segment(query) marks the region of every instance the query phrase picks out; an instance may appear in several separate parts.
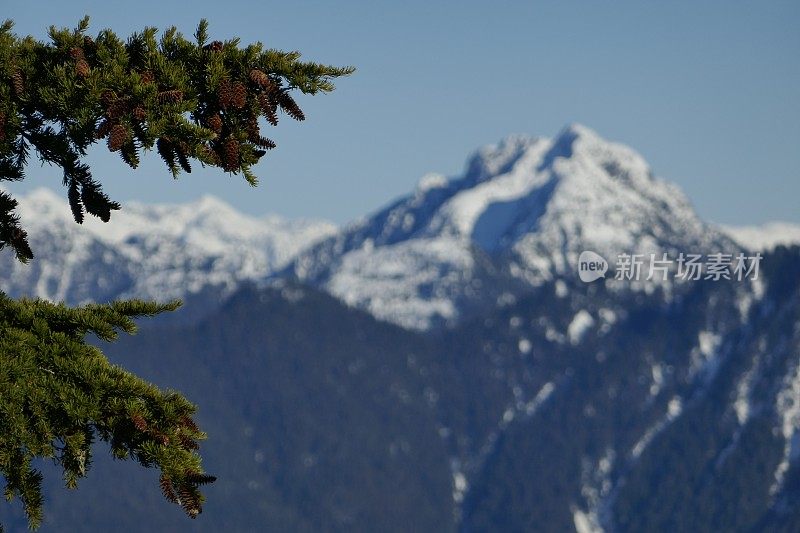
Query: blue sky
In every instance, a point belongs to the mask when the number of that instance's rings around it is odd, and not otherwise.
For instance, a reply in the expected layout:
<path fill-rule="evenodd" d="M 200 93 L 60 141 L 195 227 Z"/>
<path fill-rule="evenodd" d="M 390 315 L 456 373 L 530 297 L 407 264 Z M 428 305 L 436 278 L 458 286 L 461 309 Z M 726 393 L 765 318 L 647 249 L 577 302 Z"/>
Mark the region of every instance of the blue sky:
<path fill-rule="evenodd" d="M 92 16 L 91 34 L 107 26 L 125 36 L 148 25 L 164 28 L 173 25 L 190 35 L 201 17 L 209 19 L 213 38 L 241 37 L 245 43 L 259 40 L 269 47 L 301 50 L 307 59 L 358 67 L 355 75 L 340 81 L 334 94 L 298 99 L 309 119 L 300 125 L 286 120 L 270 133 L 279 145 L 255 168 L 262 182 L 256 190 L 220 171 L 197 171 L 174 182 L 154 154 L 137 171 L 131 171 L 101 146 L 90 156 L 96 176 L 104 181 L 106 190 L 117 200 L 186 201 L 211 192 L 246 212 L 324 218 L 342 223 L 369 212 L 413 187 L 424 173 L 458 174 L 469 152 L 513 133 L 553 136 L 567 123 L 578 122 L 593 128 L 604 137 L 629 144 L 645 156 L 656 174 L 681 186 L 704 218 L 724 223 L 758 223 L 770 220 L 800 220 L 800 2 L 525 2 L 421 1 L 257 2 L 81 1 L 59 2 L 5 0 L 2 15 L 15 21 L 17 33 L 44 37 L 48 25 L 73 26 L 85 14 Z M 60 188 L 60 176 L 55 170 L 33 166 L 26 182 L 11 189 L 18 192 L 42 185 Z"/>

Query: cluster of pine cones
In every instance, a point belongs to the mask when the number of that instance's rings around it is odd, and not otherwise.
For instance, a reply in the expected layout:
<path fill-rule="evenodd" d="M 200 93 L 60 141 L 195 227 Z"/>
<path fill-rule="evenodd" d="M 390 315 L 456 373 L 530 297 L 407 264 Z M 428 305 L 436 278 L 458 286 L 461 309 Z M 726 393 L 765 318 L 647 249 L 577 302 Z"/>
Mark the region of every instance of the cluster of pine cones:
<path fill-rule="evenodd" d="M 216 101 L 205 102 L 204 108 L 196 117 L 201 124 L 218 135 L 206 148 L 206 157 L 215 164 L 230 172 L 238 170 L 240 166 L 240 150 L 242 142 L 248 142 L 259 149 L 253 151 L 258 158 L 264 155 L 265 151 L 275 147 L 275 142 L 261 135 L 258 119 L 262 114 L 271 125 L 278 125 L 278 109 L 282 109 L 288 115 L 296 120 L 304 120 L 305 116 L 286 88 L 280 87 L 280 81 L 272 79 L 261 70 L 253 69 L 249 73 L 247 82 L 223 79 L 216 92 Z M 244 131 L 244 136 L 237 135 Z"/>
<path fill-rule="evenodd" d="M 166 137 L 157 138 L 156 148 L 160 156 L 171 169 L 179 165 L 186 172 L 191 172 L 189 157 L 194 155 L 204 161 L 220 167 L 229 172 L 236 172 L 242 165 L 242 143 L 248 143 L 255 148 L 252 152 L 258 159 L 277 145 L 260 133 L 259 116 L 263 115 L 270 124 L 277 125 L 279 108 L 295 120 L 305 120 L 303 112 L 289 93 L 289 89 L 282 87 L 280 79 L 274 79 L 259 69 L 252 69 L 245 81 L 223 79 L 212 96 L 198 103 L 198 109 L 191 115 L 198 123 L 216 134 L 212 140 L 196 148 L 192 148 L 182 141 L 178 142 Z M 138 164 L 137 146 L 134 139 L 145 126 L 148 113 L 145 108 L 132 102 L 129 97 L 120 97 L 111 90 L 103 92 L 101 99 L 105 114 L 95 133 L 97 139 L 107 139 L 108 149 L 113 152 L 119 151 L 123 159 L 134 169 Z M 159 103 L 181 102 L 184 96 L 180 90 L 166 90 L 158 93 Z M 80 49 L 75 47 L 71 52 L 77 72 L 89 68 Z M 143 83 L 154 83 L 152 71 L 142 71 L 139 75 Z M 195 149 L 202 153 L 191 153 Z"/>

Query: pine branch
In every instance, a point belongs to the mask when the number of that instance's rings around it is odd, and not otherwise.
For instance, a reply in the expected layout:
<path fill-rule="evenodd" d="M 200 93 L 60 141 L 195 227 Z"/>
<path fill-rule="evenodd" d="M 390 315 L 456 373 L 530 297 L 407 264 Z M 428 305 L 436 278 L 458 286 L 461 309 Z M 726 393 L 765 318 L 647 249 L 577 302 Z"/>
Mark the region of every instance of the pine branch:
<path fill-rule="evenodd" d="M 103 340 L 114 340 L 118 331 L 135 332 L 134 318 L 176 309 L 180 302 L 161 304 L 131 300 L 104 305 L 94 304 L 73 308 L 40 300 L 13 300 L 0 293 L 0 394 L 5 414 L 0 419 L 0 472 L 6 480 L 6 495 L 21 499 L 31 527 L 36 527 L 42 518 L 41 474 L 32 466 L 34 457 L 51 457 L 61 466 L 67 486 L 74 488 L 90 468 L 91 446 L 95 439 L 109 442 L 116 456 L 132 458 L 144 466 L 158 468 L 162 471 L 161 490 L 169 501 L 177 501 L 170 489 L 174 486 L 187 513 L 194 517 L 202 511 L 203 496 L 196 488 L 214 481 L 214 477 L 202 472 L 196 441 L 205 438 L 191 419 L 196 408 L 178 393 L 163 391 L 109 362 L 99 349 L 84 342 L 87 334 L 93 333 Z"/>
<path fill-rule="evenodd" d="M 252 168 L 275 143 L 260 135 L 252 135 L 261 114 L 275 127 L 279 108 L 296 120 L 304 120 L 306 116 L 290 93 L 295 90 L 308 94 L 333 91 L 332 80 L 353 73 L 352 67 L 337 67 L 301 61 L 299 53 L 264 49 L 260 42 L 242 47 L 238 39 L 208 42 L 208 22 L 202 19 L 191 41 L 171 27 L 157 41 L 155 28 L 146 28 L 124 41 L 107 29 L 93 37 L 87 35 L 89 19 L 84 17 L 75 29 L 50 27 L 48 43 L 12 34 L 10 22 L 0 27 L 0 85 L 0 129 L 0 180 L 23 180 L 31 147 L 42 162 L 62 168 L 74 219 L 81 224 L 86 212 L 107 222 L 118 205 L 107 197 L 82 160 L 90 146 L 102 141 L 130 167 L 139 167 L 141 150 L 156 150 L 173 176 L 192 171 L 192 159 L 244 177 L 251 185 L 258 182 Z M 25 237 L 11 238 L 11 232 L 20 225 L 6 216 L 0 216 L 0 247 L 11 246 L 22 261 L 31 258 Z"/>

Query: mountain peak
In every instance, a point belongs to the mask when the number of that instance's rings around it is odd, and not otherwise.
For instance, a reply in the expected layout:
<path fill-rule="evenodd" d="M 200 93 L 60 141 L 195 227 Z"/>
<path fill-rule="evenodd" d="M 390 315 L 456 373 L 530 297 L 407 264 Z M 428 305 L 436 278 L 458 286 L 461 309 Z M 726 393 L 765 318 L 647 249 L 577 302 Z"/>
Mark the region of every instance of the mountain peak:
<path fill-rule="evenodd" d="M 541 138 L 518 134 L 514 134 L 503 138 L 499 143 L 485 146 L 477 150 L 468 160 L 464 179 L 469 183 L 477 183 L 489 178 L 506 172 L 531 148 L 546 141 Z"/>
<path fill-rule="evenodd" d="M 645 160 L 631 148 L 604 139 L 582 124 L 569 124 L 552 139 L 516 134 L 476 151 L 468 161 L 464 174 L 451 179 L 426 177 L 414 192 L 298 257 L 291 272 L 378 316 L 411 328 L 426 329 L 440 319 L 456 319 L 461 300 L 491 295 L 491 291 L 481 279 L 486 258 L 521 284 L 536 286 L 572 274 L 580 252 L 589 249 L 609 258 L 621 253 L 649 253 L 681 249 L 704 250 L 721 237 L 699 219 L 679 189 L 653 176 Z"/>
<path fill-rule="evenodd" d="M 594 141 L 601 140 L 600 136 L 592 129 L 580 123 L 570 123 L 563 128 L 556 136 L 554 143 L 558 144 L 562 142 L 571 144 L 573 142 L 578 139 L 590 140 Z"/>
<path fill-rule="evenodd" d="M 81 225 L 74 222 L 66 199 L 49 189 L 41 188 L 19 197 L 22 224 L 29 233 L 36 257 L 30 265 L 21 265 L 9 254 L 0 255 L 0 269 L 10 274 L 0 281 L 0 290 L 12 294 L 23 294 L 77 303 L 90 299 L 95 301 L 124 297 L 155 298 L 180 298 L 211 286 L 227 291 L 235 289 L 242 281 L 261 281 L 286 264 L 302 250 L 334 233 L 336 227 L 325 222 L 288 220 L 275 216 L 258 218 L 242 214 L 223 201 L 208 195 L 186 204 L 150 205 L 128 202 L 105 223 L 89 215 Z"/>

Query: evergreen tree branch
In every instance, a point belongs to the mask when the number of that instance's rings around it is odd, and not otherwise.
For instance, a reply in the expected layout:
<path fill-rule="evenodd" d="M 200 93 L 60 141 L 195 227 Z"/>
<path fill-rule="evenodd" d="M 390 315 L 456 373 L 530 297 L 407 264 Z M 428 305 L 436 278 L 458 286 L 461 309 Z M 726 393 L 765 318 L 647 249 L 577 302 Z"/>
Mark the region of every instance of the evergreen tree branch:
<path fill-rule="evenodd" d="M 61 466 L 67 486 L 72 488 L 89 471 L 93 440 L 98 439 L 109 443 L 115 457 L 133 459 L 144 466 L 159 468 L 180 498 L 180 503 L 191 518 L 200 513 L 204 499 L 198 487 L 214 480 L 202 470 L 196 442 L 206 437 L 191 420 L 196 407 L 178 393 L 163 391 L 108 361 L 99 349 L 84 342 L 86 335 L 92 333 L 104 340 L 114 340 L 119 332 L 135 333 L 133 319 L 175 309 L 180 303 L 158 304 L 133 300 L 105 305 L 94 304 L 73 308 L 40 300 L 13 300 L 0 293 L 0 472 L 6 478 L 5 493 L 7 498 L 20 497 L 31 526 L 36 528 L 42 519 L 41 473 L 31 466 L 34 457 L 49 457 Z"/>
<path fill-rule="evenodd" d="M 243 176 L 252 186 L 258 182 L 251 168 L 276 144 L 260 134 L 264 123 L 277 125 L 279 111 L 298 121 L 306 117 L 290 93 L 295 89 L 308 95 L 333 91 L 333 79 L 351 74 L 355 69 L 300 61 L 300 53 L 265 49 L 260 42 L 241 47 L 238 39 L 208 42 L 208 22 L 202 19 L 192 40 L 186 38 L 172 26 L 158 38 L 156 28 L 146 28 L 124 41 L 108 29 L 92 37 L 87 34 L 89 20 L 86 16 L 75 29 L 50 27 L 48 43 L 13 34 L 10 20 L 0 26 L 0 181 L 21 180 L 32 148 L 42 162 L 61 168 L 74 218 L 80 224 L 86 212 L 107 222 L 118 206 L 104 192 L 82 159 L 90 146 L 102 141 L 130 167 L 137 168 L 141 152 L 155 148 L 173 176 L 192 171 L 192 161 Z M 21 261 L 33 258 L 25 234 L 12 231 L 20 225 L 8 202 L 0 203 L 0 247 L 10 246 Z"/>
<path fill-rule="evenodd" d="M 291 91 L 313 94 L 333 91 L 333 79 L 351 74 L 354 69 L 300 61 L 300 53 L 265 49 L 260 42 L 242 47 L 237 39 L 209 42 L 207 21 L 201 20 L 191 41 L 171 27 L 158 38 L 156 28 L 146 28 L 124 41 L 108 29 L 89 37 L 87 16 L 73 29 L 50 27 L 48 43 L 14 34 L 11 20 L 0 24 L 0 181 L 22 181 L 32 153 L 43 163 L 60 168 L 74 220 L 81 224 L 87 213 L 107 222 L 120 206 L 105 194 L 84 159 L 90 146 L 102 142 L 132 168 L 138 167 L 141 152 L 155 149 L 173 176 L 192 171 L 192 161 L 243 176 L 252 186 L 258 182 L 252 168 L 276 144 L 260 132 L 264 122 L 276 127 L 280 111 L 297 121 L 306 119 Z M 0 292 L 0 473 L 5 479 L 5 497 L 20 498 L 32 529 L 42 521 L 41 473 L 32 467 L 34 457 L 51 458 L 62 467 L 66 485 L 74 488 L 90 467 L 93 441 L 106 441 L 115 456 L 160 469 L 160 489 L 168 501 L 181 505 L 191 518 L 200 513 L 204 498 L 198 488 L 216 479 L 203 472 L 197 448 L 204 436 L 192 419 L 196 407 L 179 393 L 161 390 L 108 361 L 99 349 L 86 343 L 89 333 L 105 341 L 115 340 L 120 332 L 135 333 L 134 319 L 176 309 L 180 302 L 158 304 L 134 300 L 73 308 L 40 300 L 12 300 Z M 16 210 L 17 200 L 0 189 L 0 250 L 8 246 L 23 263 L 34 257 Z"/>

